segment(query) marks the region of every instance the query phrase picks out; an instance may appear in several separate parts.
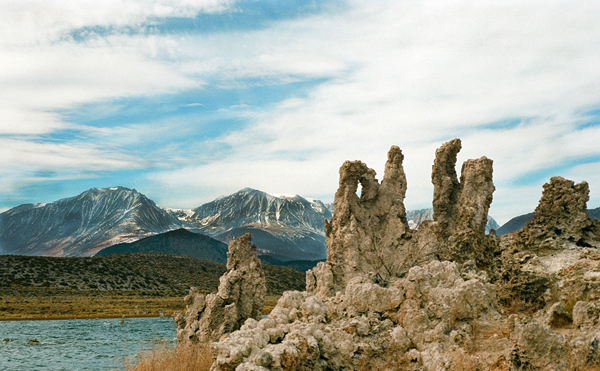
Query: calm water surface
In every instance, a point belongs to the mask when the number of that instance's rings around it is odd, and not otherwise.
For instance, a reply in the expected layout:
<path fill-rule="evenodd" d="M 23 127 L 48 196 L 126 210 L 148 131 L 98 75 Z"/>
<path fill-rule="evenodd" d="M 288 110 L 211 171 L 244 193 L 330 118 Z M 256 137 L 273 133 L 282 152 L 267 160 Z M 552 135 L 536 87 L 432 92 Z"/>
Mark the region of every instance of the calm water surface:
<path fill-rule="evenodd" d="M 133 361 L 136 354 L 143 349 L 148 349 L 161 340 L 175 344 L 176 325 L 171 318 L 127 318 L 124 324 L 120 324 L 120 319 L 72 320 L 37 321 L 0 321 L 0 340 L 10 338 L 9 342 L 0 342 L 0 371 L 40 370 L 64 371 L 82 370 L 99 371 L 122 370 L 124 356 Z M 41 342 L 37 345 L 26 345 L 27 341 L 34 338 Z"/>

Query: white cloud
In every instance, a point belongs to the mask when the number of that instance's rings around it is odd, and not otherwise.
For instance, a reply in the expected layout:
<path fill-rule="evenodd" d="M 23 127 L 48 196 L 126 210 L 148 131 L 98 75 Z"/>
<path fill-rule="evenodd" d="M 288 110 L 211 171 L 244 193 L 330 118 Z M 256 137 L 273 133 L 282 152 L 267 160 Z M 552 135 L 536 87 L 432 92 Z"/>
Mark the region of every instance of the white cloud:
<path fill-rule="evenodd" d="M 167 37 L 144 36 L 139 34 L 129 35 L 117 31 L 103 35 L 89 31 L 83 40 L 74 40 L 69 33 L 75 30 L 92 27 L 138 27 L 159 17 L 194 17 L 200 12 L 213 12 L 224 11 L 232 1 L 207 0 L 203 1 L 82 1 L 0 1 L 0 100 L 0 135 L 9 135 L 11 139 L 2 139 L 0 167 L 5 171 L 15 171 L 23 176 L 8 177 L 5 172 L 6 189 L 15 187 L 27 180 L 32 181 L 27 172 L 40 168 L 58 171 L 108 171 L 139 167 L 140 163 L 115 146 L 115 140 L 104 143 L 42 143 L 40 136 L 67 129 L 86 130 L 64 120 L 57 112 L 88 103 L 97 103 L 121 97 L 169 93 L 200 86 L 201 82 L 191 79 L 177 71 L 161 55 L 168 54 L 174 43 Z M 104 137 L 113 139 L 122 128 L 117 127 L 112 134 Z M 98 139 L 97 134 L 87 140 Z M 87 131 L 99 131 L 88 127 Z"/>
<path fill-rule="evenodd" d="M 53 42 L 61 38 L 66 37 L 74 30 L 97 27 L 138 27 L 157 18 L 177 17 L 186 18 L 194 17 L 201 12 L 208 13 L 224 12 L 233 5 L 234 0 L 106 0 L 102 1 L 84 0 L 73 1 L 57 0 L 3 0 L 0 4 L 0 34 L 4 35 L 0 40 L 0 45 L 38 45 Z"/>
<path fill-rule="evenodd" d="M 47 171 L 48 169 L 66 171 L 80 170 L 95 171 L 132 169 L 142 167 L 143 163 L 140 159 L 133 156 L 127 156 L 117 152 L 109 153 L 102 149 L 88 143 L 77 143 L 67 144 L 44 142 L 39 143 L 31 141 L 25 143 L 19 140 L 0 138 L 0 171 L 7 172 L 16 171 Z"/>
<path fill-rule="evenodd" d="M 198 58 L 183 68 L 202 74 L 214 74 L 226 79 L 261 76 L 267 78 L 291 76 L 324 77 L 330 79 L 311 90 L 307 97 L 286 100 L 273 110 L 258 114 L 253 125 L 219 139 L 236 149 L 233 155 L 212 165 L 216 168 L 237 162 L 244 163 L 246 171 L 264 179 L 265 184 L 288 185 L 273 175 L 288 167 L 299 167 L 292 161 L 268 160 L 272 167 L 244 160 L 251 158 L 270 159 L 282 152 L 313 153 L 308 159 L 314 166 L 336 172 L 343 159 L 362 159 L 381 173 L 387 149 L 393 144 L 399 145 L 405 153 L 409 187 L 407 205 L 425 205 L 431 202 L 430 171 L 435 148 L 451 137 L 463 137 L 464 146 L 460 158 L 487 156 L 495 160 L 495 176 L 498 187 L 493 207 L 498 206 L 498 219 L 505 220 L 521 205 L 536 205 L 539 198 L 523 200 L 536 194 L 537 184 L 526 190 L 515 187 L 512 182 L 534 172 L 558 166 L 581 156 L 598 155 L 600 151 L 593 143 L 597 129 L 577 131 L 576 126 L 582 119 L 581 112 L 600 104 L 600 71 L 596 66 L 600 56 L 600 26 L 595 16 L 600 9 L 593 3 L 577 4 L 552 1 L 541 6 L 536 2 L 484 3 L 439 1 L 414 3 L 382 1 L 366 3 L 356 1 L 348 12 L 335 15 L 321 15 L 279 23 L 262 31 L 215 35 L 187 39 L 188 53 Z M 495 121 L 524 118 L 523 124 L 512 128 L 490 130 L 486 126 Z M 315 176 L 317 193 L 333 192 L 338 182 Z M 245 184 L 249 179 L 233 171 L 219 186 L 228 189 L 227 184 Z M 274 192 L 301 193 L 295 189 L 278 189 Z M 197 179 L 211 177 L 200 168 Z M 309 175 L 299 171 L 298 180 Z"/>
<path fill-rule="evenodd" d="M 295 194 L 300 194 L 307 197 L 316 196 L 323 198 L 323 185 L 337 183 L 337 169 L 340 165 L 325 158 L 320 158 L 313 162 L 252 158 L 221 161 L 169 171 L 160 171 L 153 173 L 148 177 L 151 184 L 148 189 L 150 193 L 161 194 L 156 198 L 158 203 L 178 207 L 195 207 L 225 194 L 233 193 L 245 187 L 249 187 L 275 194 L 281 189 L 294 190 Z"/>
<path fill-rule="evenodd" d="M 108 99 L 136 95 L 147 95 L 172 92 L 182 89 L 198 87 L 199 83 L 175 71 L 167 63 L 147 57 L 146 38 L 138 36 L 131 38 L 116 37 L 107 39 L 111 42 L 103 46 L 95 42 L 85 43 L 73 43 L 69 42 L 32 48 L 21 48 L 0 51 L 0 69 L 2 73 L 0 79 L 0 111 L 9 113 L 0 117 L 0 133 L 46 133 L 68 126 L 59 119 L 54 111 L 74 107 L 79 104 L 97 102 Z"/>
<path fill-rule="evenodd" d="M 196 161 L 211 160 L 205 164 L 180 166 L 186 159 L 174 159 L 173 170 L 153 173 L 149 186 L 170 206 L 186 206 L 248 186 L 274 193 L 313 195 L 333 194 L 337 185 L 337 170 L 344 160 L 360 159 L 378 171 L 380 179 L 388 148 L 395 143 L 403 149 L 408 182 L 407 207 L 425 207 L 431 203 L 430 169 L 436 147 L 453 136 L 464 139 L 459 161 L 484 155 L 494 160 L 496 189 L 491 215 L 502 221 L 518 213 L 531 211 L 538 201 L 544 179 L 515 186 L 530 174 L 563 166 L 580 158 L 600 155 L 594 140 L 600 136 L 599 128 L 578 129 L 585 111 L 600 106 L 600 23 L 596 21 L 600 6 L 592 2 L 580 3 L 519 1 L 507 2 L 432 1 L 420 2 L 374 1 L 351 1 L 344 11 L 278 21 L 258 30 L 229 30 L 204 34 L 134 36 L 118 32 L 108 35 L 91 34 L 81 43 L 67 37 L 71 30 L 97 26 L 136 27 L 162 16 L 190 17 L 200 12 L 224 11 L 234 4 L 228 0 L 184 3 L 120 1 L 78 4 L 51 2 L 38 6 L 7 1 L 0 10 L 2 27 L 15 37 L 0 41 L 0 95 L 0 111 L 9 112 L 0 117 L 0 133 L 44 134 L 70 125 L 52 113 L 58 109 L 125 96 L 149 95 L 201 86 L 205 79 L 222 88 L 243 88 L 250 77 L 266 84 L 323 79 L 303 95 L 289 98 L 265 108 L 243 107 L 248 122 L 245 128 L 196 144 L 207 152 Z M 100 135 L 124 146 L 127 142 L 144 140 L 135 134 L 144 129 L 120 126 Z M 109 169 L 120 156 L 116 151 L 112 157 L 103 152 L 95 153 Z M 598 173 L 596 163 L 583 168 L 573 168 L 572 176 Z M 490 128 L 490 123 L 522 119 L 520 125 Z M 47 150 L 35 148 L 31 152 L 45 154 Z M 211 152 L 220 147 L 229 148 L 224 152 Z M 167 119 L 163 132 L 170 127 Z"/>
<path fill-rule="evenodd" d="M 161 58 L 162 54 L 168 55 L 175 44 L 169 37 L 143 36 L 135 32 L 131 35 L 110 27 L 124 27 L 135 30 L 160 18 L 170 17 L 189 18 L 202 13 L 224 12 L 232 6 L 234 0 L 143 0 L 75 1 L 53 0 L 46 1 L 24 0 L 5 0 L 0 3 L 0 72 L 2 122 L 0 122 L 0 133 L 44 133 L 65 127 L 50 111 L 72 107 L 78 104 L 131 95 L 148 95 L 174 91 L 185 88 L 197 87 L 199 83 L 180 73 L 165 60 Z M 85 37 L 76 41 L 70 34 L 75 31 L 82 31 Z M 93 27 L 103 28 L 109 31 L 97 30 Z"/>

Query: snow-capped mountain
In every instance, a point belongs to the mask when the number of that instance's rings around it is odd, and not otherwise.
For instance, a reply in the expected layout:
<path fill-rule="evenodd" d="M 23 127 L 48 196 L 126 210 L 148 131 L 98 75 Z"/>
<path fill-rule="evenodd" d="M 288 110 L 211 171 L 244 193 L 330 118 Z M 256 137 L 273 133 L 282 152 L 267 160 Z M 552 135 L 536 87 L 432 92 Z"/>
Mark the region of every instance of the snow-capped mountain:
<path fill-rule="evenodd" d="M 229 239 L 250 232 L 260 253 L 282 261 L 297 260 L 317 260 L 325 258 L 326 250 L 323 220 L 332 218 L 332 205 L 299 196 L 278 196 L 248 188 L 220 198 L 194 209 L 163 209 L 138 191 L 120 187 L 115 188 L 91 189 L 75 197 L 44 204 L 28 204 L 19 206 L 0 214 L 0 254 L 68 256 L 92 256 L 104 248 L 120 243 L 136 241 L 149 236 L 181 228 L 203 233 L 228 244 Z M 407 217 L 411 228 L 416 228 L 423 220 L 432 219 L 432 209 L 407 211 Z M 497 228 L 495 221 L 490 217 L 487 228 Z"/>
<path fill-rule="evenodd" d="M 122 242 L 131 242 L 150 235 L 181 227 L 182 223 L 177 218 L 158 206 L 154 202 L 135 190 L 122 187 L 100 189 L 96 188 L 88 190 L 77 196 L 45 204 L 28 204 L 19 206 L 0 214 L 0 254 L 68 256 L 91 256 L 103 248 Z"/>
<path fill-rule="evenodd" d="M 294 260 L 298 259 L 315 260 L 324 258 L 326 254 L 325 237 L 323 223 L 323 219 L 331 219 L 331 211 L 323 202 L 298 196 L 275 196 L 254 189 L 246 188 L 233 194 L 216 199 L 193 210 L 193 214 L 185 219 L 189 227 L 223 241 L 233 238 L 248 232 L 252 233 L 253 241 L 258 247 L 261 254 L 267 254 L 282 260 Z"/>

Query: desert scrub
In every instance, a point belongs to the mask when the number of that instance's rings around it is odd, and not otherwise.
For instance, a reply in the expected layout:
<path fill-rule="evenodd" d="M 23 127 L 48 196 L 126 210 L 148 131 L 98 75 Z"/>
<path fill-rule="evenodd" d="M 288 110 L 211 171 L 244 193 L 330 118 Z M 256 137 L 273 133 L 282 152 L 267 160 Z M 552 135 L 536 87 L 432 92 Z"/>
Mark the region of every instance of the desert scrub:
<path fill-rule="evenodd" d="M 135 363 L 125 359 L 123 366 L 123 371 L 209 371 L 213 358 L 208 344 L 185 344 L 181 343 L 174 346 L 163 343 L 158 343 L 149 350 L 140 352 L 137 357 L 139 361 Z"/>
<path fill-rule="evenodd" d="M 71 258 L 0 255 L 0 290 L 14 290 L 17 285 L 19 291 L 26 287 L 69 288 L 85 292 L 107 292 L 115 290 L 135 291 L 144 296 L 184 296 L 188 294 L 190 286 L 194 286 L 207 292 L 217 291 L 219 278 L 226 270 L 225 264 L 212 262 L 189 257 L 156 253 L 135 253 L 133 254 L 117 254 L 91 258 L 71 257 Z M 280 296 L 286 290 L 305 290 L 305 274 L 291 268 L 267 265 L 262 265 L 266 275 L 268 294 Z"/>

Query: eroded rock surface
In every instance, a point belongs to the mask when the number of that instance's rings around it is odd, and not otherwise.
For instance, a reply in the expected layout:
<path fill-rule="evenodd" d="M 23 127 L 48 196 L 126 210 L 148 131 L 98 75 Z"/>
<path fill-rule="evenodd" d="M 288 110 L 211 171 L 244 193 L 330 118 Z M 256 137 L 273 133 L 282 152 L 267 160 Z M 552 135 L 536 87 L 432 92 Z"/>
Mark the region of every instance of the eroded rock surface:
<path fill-rule="evenodd" d="M 572 181 L 559 177 L 552 177 L 549 183 L 544 184 L 542 196 L 531 220 L 527 222 L 522 229 L 506 235 L 504 245 L 514 249 L 525 250 L 562 249 L 568 247 L 600 247 L 600 220 L 590 218 L 588 214 L 587 205 L 589 198 L 589 187 L 587 181 L 576 184 Z"/>
<path fill-rule="evenodd" d="M 336 193 L 332 220 L 325 223 L 328 259 L 307 272 L 306 291 L 285 292 L 266 319 L 249 316 L 239 330 L 226 333 L 235 327 L 217 323 L 218 332 L 198 336 L 201 320 L 193 314 L 206 312 L 208 297 L 190 294 L 187 321 L 177 317 L 183 328 L 177 337 L 218 340 L 212 343 L 214 359 L 212 370 L 421 370 L 425 371 L 458 370 L 587 370 L 600 364 L 600 236 L 598 223 L 587 218 L 588 184 L 576 184 L 561 178 L 553 178 L 546 186 L 535 216 L 523 230 L 505 236 L 485 235 L 485 226 L 494 188 L 492 180 L 492 161 L 484 157 L 464 162 L 459 179 L 455 169 L 460 140 L 452 140 L 438 149 L 432 171 L 434 220 L 422 223 L 418 231 L 409 228 L 403 202 L 408 184 L 402 166 L 403 154 L 397 146 L 390 149 L 382 183 L 376 179 L 376 173 L 360 161 L 345 162 L 340 169 L 339 189 Z"/>
<path fill-rule="evenodd" d="M 493 161 L 485 157 L 465 161 L 462 166 L 460 180 L 458 180 L 455 168 L 457 154 L 461 148 L 461 140 L 455 139 L 441 146 L 437 151 L 432 173 L 432 182 L 434 186 L 433 206 L 434 212 L 434 220 L 437 224 L 437 231 L 440 241 L 440 246 L 437 250 L 438 259 L 463 262 L 473 259 L 479 263 L 483 263 L 487 261 L 486 257 L 485 226 L 487 222 L 488 211 L 493 197 L 494 187 L 492 177 Z"/>
<path fill-rule="evenodd" d="M 494 286 L 490 284 L 485 276 L 461 276 L 461 266 L 453 262 L 432 261 L 424 265 L 411 268 L 405 278 L 392 280 L 387 287 L 382 287 L 366 277 L 356 276 L 349 281 L 344 292 L 325 298 L 303 292 L 286 292 L 268 317 L 259 321 L 248 320 L 241 329 L 212 346 L 217 357 L 212 370 L 351 370 L 369 367 L 380 368 L 413 364 L 418 369 L 438 370 L 453 362 L 449 355 L 470 347 L 473 341 L 473 327 L 468 323 L 477 318 L 490 327 L 500 316 L 496 309 Z"/>
<path fill-rule="evenodd" d="M 589 188 L 586 182 L 576 184 L 572 181 L 559 177 L 553 177 L 543 187 L 542 196 L 531 220 L 520 230 L 504 235 L 500 238 L 501 264 L 499 271 L 499 295 L 503 301 L 519 300 L 524 307 L 537 310 L 551 304 L 557 298 L 574 301 L 584 299 L 590 295 L 600 297 L 600 286 L 594 273 L 600 257 L 597 250 L 600 245 L 600 221 L 588 217 L 587 202 L 589 198 Z"/>
<path fill-rule="evenodd" d="M 412 266 L 436 259 L 463 262 L 474 259 L 477 263 L 486 262 L 485 252 L 489 249 L 485 233 L 485 226 L 494 188 L 492 180 L 492 161 L 484 157 L 476 160 L 468 160 L 463 164 L 460 183 L 455 170 L 456 156 L 461 147 L 460 140 L 456 139 L 442 145 L 437 151 L 432 174 L 432 181 L 434 185 L 434 222 L 423 223 L 417 232 L 408 227 L 404 202 L 407 184 L 402 162 L 404 157 L 400 149 L 394 145 L 389 151 L 383 179 L 380 184 L 375 177 L 375 171 L 360 161 L 346 161 L 340 169 L 340 179 L 334 202 L 334 212 L 331 222 L 325 222 L 327 253 L 327 261 L 308 275 L 309 291 L 329 295 L 344 288 L 347 282 L 357 275 L 368 273 L 374 282 L 384 285 L 393 277 L 399 277 L 407 273 Z M 325 273 L 322 283 L 315 275 L 316 271 Z M 360 184 L 361 188 L 360 198 L 356 193 Z"/>
<path fill-rule="evenodd" d="M 322 288 L 318 291 L 332 293 L 343 289 L 348 281 L 358 274 L 370 273 L 376 281 L 385 282 L 395 275 L 404 263 L 389 257 L 408 256 L 412 253 L 405 250 L 413 248 L 408 242 L 412 234 L 407 222 L 404 201 L 407 185 L 402 163 L 404 157 L 400 149 L 395 146 L 390 149 L 385 167 L 385 172 L 381 185 L 375 177 L 375 171 L 360 161 L 346 161 L 340 169 L 339 187 L 335 195 L 333 216 L 330 222 L 325 221 L 327 252 L 327 262 L 320 264 L 329 266 L 317 268 L 322 272 L 332 272 L 332 287 L 326 288 L 326 283 L 318 283 Z M 359 184 L 361 185 L 361 196 L 356 195 Z M 413 265 L 411 261 L 407 268 Z"/>
<path fill-rule="evenodd" d="M 223 335 L 239 329 L 248 318 L 260 319 L 266 291 L 266 285 L 265 276 L 258 257 L 255 245 L 251 245 L 251 237 L 249 233 L 230 241 L 229 250 L 227 254 L 227 272 L 221 277 L 218 292 L 206 295 L 204 292 L 192 287 L 189 294 L 185 297 L 186 309 L 185 317 L 176 311 L 173 317 L 177 325 L 177 340 L 182 341 L 194 341 L 199 342 L 218 341 Z"/>

